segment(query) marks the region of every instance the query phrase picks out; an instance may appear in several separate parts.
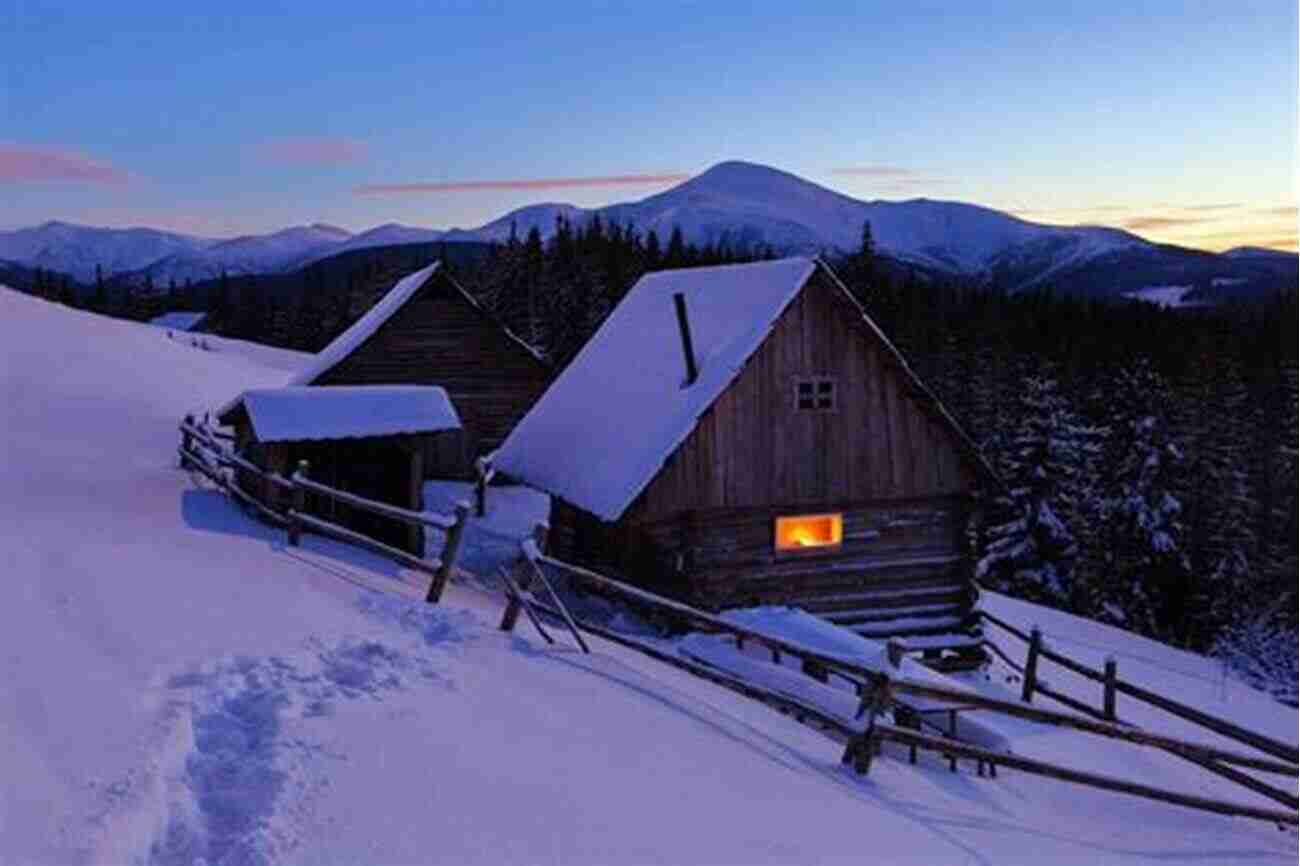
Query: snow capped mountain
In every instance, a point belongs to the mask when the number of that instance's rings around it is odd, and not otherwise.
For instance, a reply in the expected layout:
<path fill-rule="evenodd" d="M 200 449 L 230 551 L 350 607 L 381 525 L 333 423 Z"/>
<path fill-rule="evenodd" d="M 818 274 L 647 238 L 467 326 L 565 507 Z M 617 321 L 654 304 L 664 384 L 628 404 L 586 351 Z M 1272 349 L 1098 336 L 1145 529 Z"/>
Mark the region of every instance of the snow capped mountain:
<path fill-rule="evenodd" d="M 729 160 L 655 196 L 593 209 L 555 202 L 525 206 L 474 229 L 439 230 L 389 223 L 358 234 L 319 224 L 225 241 L 143 229 L 99 229 L 56 223 L 0 234 L 0 259 L 69 273 L 83 281 L 92 280 L 96 263 L 108 274 L 132 273 L 141 281 L 147 273 L 156 284 L 234 274 L 290 272 L 331 255 L 369 247 L 443 241 L 504 242 L 513 231 L 522 239 L 534 228 L 549 238 L 561 216 L 579 227 L 598 214 L 605 221 L 634 226 L 643 235 L 655 230 L 664 245 L 677 227 L 689 243 L 771 247 L 779 253 L 844 254 L 858 249 L 864 223 L 870 222 L 877 250 L 898 261 L 1012 292 L 1047 287 L 1094 296 L 1117 296 L 1149 286 L 1187 285 L 1206 292 L 1232 285 L 1234 294 L 1271 290 L 1297 271 L 1296 255 L 1244 246 L 1220 255 L 1154 243 L 1122 230 L 1097 226 L 1055 226 L 1032 223 L 992 209 L 965 203 L 924 199 L 860 201 L 779 169 Z"/>
<path fill-rule="evenodd" d="M 196 252 L 218 243 L 216 240 L 145 228 L 113 229 L 91 227 L 53 221 L 38 226 L 0 233 L 0 259 L 7 259 L 31 268 L 45 268 L 66 273 L 83 282 L 94 281 L 97 264 L 106 276 L 138 270 L 169 256 Z"/>
<path fill-rule="evenodd" d="M 146 270 L 157 285 L 173 280 L 180 282 L 187 280 L 198 281 L 218 277 L 223 271 L 230 275 L 279 272 L 307 257 L 333 250 L 353 237 L 350 232 L 337 227 L 321 224 L 288 228 L 266 235 L 249 235 L 215 243 L 201 249 L 175 254 L 151 263 Z"/>
<path fill-rule="evenodd" d="M 536 224 L 544 237 L 553 232 L 557 215 L 579 224 L 599 213 L 602 219 L 635 226 L 641 232 L 655 231 L 665 243 L 673 229 L 680 226 L 685 240 L 699 245 L 725 241 L 745 245 L 770 245 L 781 253 L 847 253 L 859 248 L 864 223 L 870 221 L 877 249 L 904 261 L 968 277 L 1012 273 L 1025 288 L 1054 271 L 1121 250 L 1151 245 L 1136 236 L 1118 230 L 1096 227 L 1057 227 L 1031 223 L 992 209 L 963 203 L 917 199 L 899 202 L 857 200 L 786 172 L 757 164 L 735 161 L 721 163 L 673 188 L 640 201 L 587 210 L 557 203 L 524 207 L 471 232 L 448 233 L 448 239 L 503 240 L 513 223 L 521 236 Z"/>
<path fill-rule="evenodd" d="M 439 230 L 388 223 L 348 237 L 341 243 L 304 254 L 283 270 L 301 267 L 319 259 L 358 249 L 402 244 L 434 242 L 443 238 L 447 233 Z"/>

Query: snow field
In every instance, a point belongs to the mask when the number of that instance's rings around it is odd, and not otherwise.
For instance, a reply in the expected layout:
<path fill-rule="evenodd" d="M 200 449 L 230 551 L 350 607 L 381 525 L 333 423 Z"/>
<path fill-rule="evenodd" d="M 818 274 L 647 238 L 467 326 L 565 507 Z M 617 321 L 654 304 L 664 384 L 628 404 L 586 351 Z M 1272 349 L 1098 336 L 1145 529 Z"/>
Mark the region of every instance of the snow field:
<path fill-rule="evenodd" d="M 6 579 L 0 614 L 0 863 L 35 864 L 650 863 L 1291 863 L 1297 854 L 1295 833 L 1006 772 L 994 780 L 953 773 L 931 755 L 913 768 L 893 749 L 862 779 L 841 768 L 839 746 L 776 712 L 627 650 L 593 638 L 591 657 L 562 644 L 546 649 L 523 622 L 512 636 L 497 632 L 503 597 L 486 577 L 457 580 L 436 609 L 421 603 L 427 577 L 310 535 L 298 549 L 174 466 L 179 416 L 217 405 L 248 388 L 281 385 L 292 371 L 264 366 L 237 349 L 205 352 L 169 339 L 159 329 L 98 318 L 0 289 L 0 395 L 7 415 L 0 445 L 0 559 Z M 545 507 L 535 495 L 493 488 L 490 517 L 470 533 L 464 565 L 489 568 Z M 1148 656 L 1150 643 L 1015 602 L 993 600 L 1001 617 Z M 1294 737 L 1296 710 L 1246 695 L 1238 684 L 1222 711 Z M 1098 762 L 1109 748 L 1023 731 L 1013 745 Z M 426 508 L 462 494 L 444 485 L 428 486 Z M 1159 678 L 1133 664 L 1133 676 L 1159 688 Z M 1152 763 L 1164 781 L 1176 771 Z"/>

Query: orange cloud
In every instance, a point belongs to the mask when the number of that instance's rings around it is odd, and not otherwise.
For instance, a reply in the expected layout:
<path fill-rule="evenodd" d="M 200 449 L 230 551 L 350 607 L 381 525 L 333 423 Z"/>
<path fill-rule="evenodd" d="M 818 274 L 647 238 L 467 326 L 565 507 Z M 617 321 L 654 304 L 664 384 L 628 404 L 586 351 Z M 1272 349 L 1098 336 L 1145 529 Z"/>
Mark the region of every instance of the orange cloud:
<path fill-rule="evenodd" d="M 372 195 L 499 190 L 544 190 L 589 187 L 604 187 L 646 185 L 663 185 L 681 182 L 689 178 L 689 174 L 677 172 L 656 174 L 637 174 L 583 177 L 564 177 L 529 179 L 514 179 L 386 184 L 370 184 L 357 187 L 354 192 L 359 195 Z"/>
<path fill-rule="evenodd" d="M 1134 230 L 1159 230 L 1203 223 L 1213 221 L 1213 218 L 1201 217 L 1147 216 L 1140 216 L 1118 221 L 1118 225 L 1124 228 Z"/>
<path fill-rule="evenodd" d="M 131 179 L 128 173 L 107 164 L 73 152 L 50 148 L 24 146 L 0 142 L 0 183 L 15 183 L 53 181 L 78 181 L 86 183 L 106 185 L 123 185 Z"/>
<path fill-rule="evenodd" d="M 279 164 L 302 165 L 331 165 L 358 162 L 365 158 L 367 149 L 364 143 L 353 139 L 337 137 L 297 137 L 267 140 L 259 144 L 256 149 L 257 155 L 264 161 Z"/>

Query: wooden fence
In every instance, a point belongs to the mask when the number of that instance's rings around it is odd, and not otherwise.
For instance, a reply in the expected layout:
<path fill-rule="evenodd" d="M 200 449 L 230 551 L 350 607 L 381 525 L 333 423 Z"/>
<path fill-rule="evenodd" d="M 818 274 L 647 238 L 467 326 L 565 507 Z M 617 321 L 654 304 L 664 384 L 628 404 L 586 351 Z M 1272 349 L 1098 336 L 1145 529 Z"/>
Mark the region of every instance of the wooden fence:
<path fill-rule="evenodd" d="M 431 604 L 439 601 L 453 569 L 470 511 L 469 503 L 457 502 L 454 516 L 435 513 L 417 512 L 373 500 L 310 480 L 308 462 L 302 461 L 289 479 L 260 467 L 234 453 L 219 441 L 224 436 L 188 417 L 179 426 L 182 438 L 178 453 L 181 467 L 200 472 L 268 522 L 286 528 L 290 546 L 299 546 L 302 531 L 307 530 L 365 548 L 429 575 L 431 579 L 425 600 Z M 439 557 L 432 559 L 419 557 L 364 534 L 306 512 L 306 496 L 308 492 L 333 499 L 350 507 L 413 526 L 432 527 L 445 532 L 444 547 Z M 273 509 L 240 486 L 235 473 L 225 470 L 240 470 L 288 491 L 291 507 L 283 512 Z"/>
<path fill-rule="evenodd" d="M 665 647 L 570 615 L 510 580 L 502 629 L 513 629 L 521 609 L 535 608 L 537 612 L 568 622 L 572 628 L 600 636 L 778 709 L 846 744 L 842 761 L 865 773 L 883 741 L 939 752 L 955 771 L 958 757 L 974 760 L 982 775 L 986 766 L 993 775 L 999 765 L 1063 781 L 1213 812 L 1297 825 L 1297 799 L 1282 792 L 1288 812 L 1197 796 L 986 749 L 956 739 L 950 732 L 932 736 L 921 731 L 906 696 L 946 702 L 965 711 L 979 709 L 1167 751 L 1203 766 L 1212 765 L 1236 774 L 1235 766 L 1296 777 L 1295 765 L 1171 737 L 1115 722 L 1069 714 L 913 680 L 866 667 L 766 633 L 735 624 L 689 606 L 546 555 L 542 550 L 543 530 L 522 544 L 524 557 L 541 577 L 544 566 L 564 573 L 575 588 L 615 598 L 685 629 L 732 636 L 740 647 L 748 641 L 768 649 L 775 664 L 786 654 L 799 660 L 803 671 L 823 682 L 831 675 L 852 683 L 859 700 L 858 718 L 868 716 L 864 728 L 808 703 L 727 671 L 680 655 Z M 891 725 L 878 718 L 887 709 L 893 710 L 896 723 Z M 547 591 L 556 603 L 558 598 L 548 584 Z"/>
<path fill-rule="evenodd" d="M 1023 667 L 1016 664 L 999 649 L 992 647 L 1002 658 L 1022 673 L 1022 701 L 1031 702 L 1034 694 L 1042 694 L 1091 715 L 1115 720 L 1116 694 L 1122 694 L 1156 707 L 1180 718 L 1292 764 L 1300 763 L 1300 750 L 1293 746 L 1120 679 L 1115 659 L 1108 659 L 1102 672 L 1053 650 L 1045 644 L 1041 631 L 1035 628 L 1029 634 L 991 614 L 981 611 L 981 618 L 1026 644 L 1026 659 Z M 1044 686 L 1039 678 L 1039 666 L 1044 659 L 1100 684 L 1102 688 L 1100 709 L 1089 706 Z"/>

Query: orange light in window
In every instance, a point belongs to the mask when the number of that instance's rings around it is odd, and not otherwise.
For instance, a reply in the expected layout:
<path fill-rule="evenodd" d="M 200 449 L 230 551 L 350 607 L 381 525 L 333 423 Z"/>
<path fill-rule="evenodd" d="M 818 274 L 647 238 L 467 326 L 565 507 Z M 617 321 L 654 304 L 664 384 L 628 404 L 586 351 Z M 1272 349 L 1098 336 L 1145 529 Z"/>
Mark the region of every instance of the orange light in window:
<path fill-rule="evenodd" d="M 842 514 L 821 514 L 784 517 L 776 518 L 775 544 L 777 551 L 836 546 L 840 545 L 842 541 Z"/>

